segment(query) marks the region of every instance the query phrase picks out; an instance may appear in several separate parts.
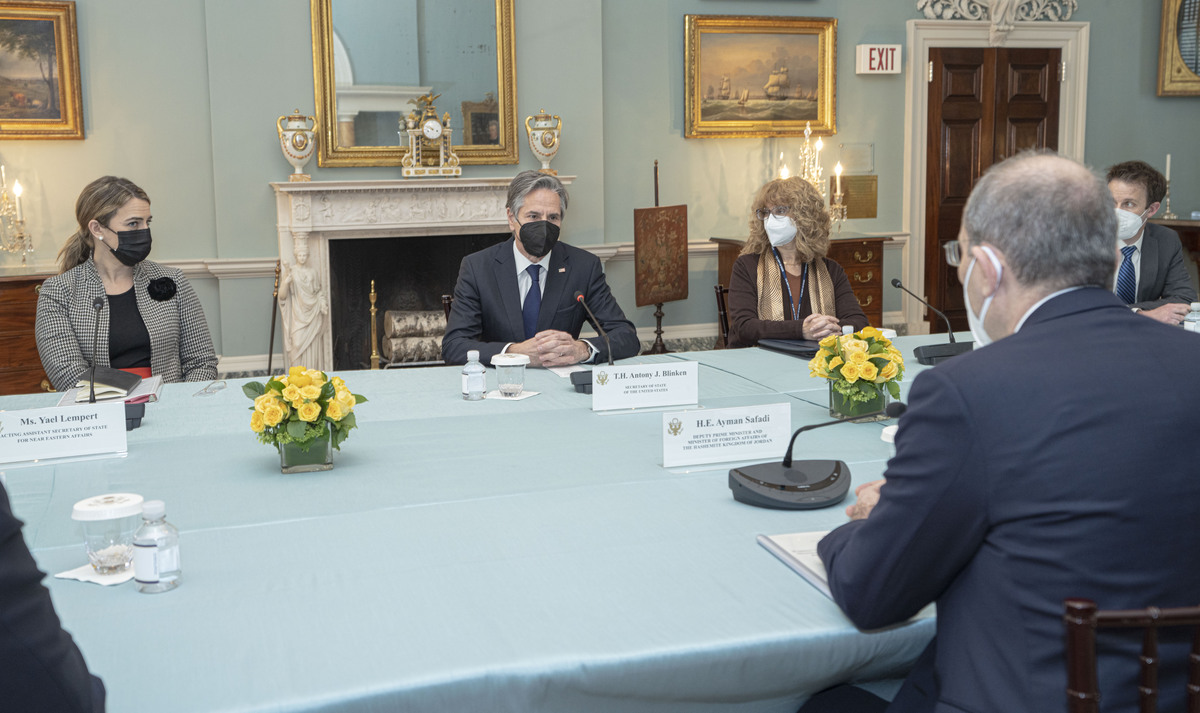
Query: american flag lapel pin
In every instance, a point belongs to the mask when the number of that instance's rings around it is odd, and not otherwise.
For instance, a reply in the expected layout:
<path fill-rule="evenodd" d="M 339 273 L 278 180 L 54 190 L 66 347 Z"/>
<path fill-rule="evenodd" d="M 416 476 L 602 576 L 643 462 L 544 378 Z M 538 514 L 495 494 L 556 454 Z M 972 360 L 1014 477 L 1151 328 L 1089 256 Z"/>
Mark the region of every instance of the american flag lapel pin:
<path fill-rule="evenodd" d="M 566 268 L 564 267 L 560 267 L 558 270 L 559 273 L 564 273 L 566 272 Z"/>

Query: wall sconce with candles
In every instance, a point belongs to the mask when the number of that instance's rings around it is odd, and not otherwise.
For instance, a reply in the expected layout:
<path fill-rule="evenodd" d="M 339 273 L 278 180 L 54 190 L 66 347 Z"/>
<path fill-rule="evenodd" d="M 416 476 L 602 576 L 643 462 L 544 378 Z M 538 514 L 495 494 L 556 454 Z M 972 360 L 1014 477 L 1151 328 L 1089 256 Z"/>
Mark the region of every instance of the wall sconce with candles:
<path fill-rule="evenodd" d="M 25 224 L 21 200 L 23 189 L 18 181 L 14 180 L 12 191 L 13 197 L 10 199 L 4 166 L 0 166 L 0 248 L 6 252 L 22 254 L 22 264 L 26 264 L 28 255 L 33 252 L 33 248 L 31 236 L 25 232 Z"/>

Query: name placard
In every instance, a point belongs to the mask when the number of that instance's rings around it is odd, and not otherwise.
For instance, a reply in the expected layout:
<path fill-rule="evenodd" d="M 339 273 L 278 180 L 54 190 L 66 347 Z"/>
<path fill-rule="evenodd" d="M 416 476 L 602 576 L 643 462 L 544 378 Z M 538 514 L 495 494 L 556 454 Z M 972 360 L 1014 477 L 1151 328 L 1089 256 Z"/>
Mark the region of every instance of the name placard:
<path fill-rule="evenodd" d="M 96 455 L 124 455 L 127 451 L 127 441 L 124 401 L 49 408 L 6 411 L 0 412 L 0 464 Z"/>
<path fill-rule="evenodd" d="M 592 370 L 593 392 L 592 407 L 593 411 L 687 405 L 698 403 L 698 362 L 692 361 L 620 366 L 596 365 Z"/>
<path fill-rule="evenodd" d="M 791 406 L 787 403 L 753 406 L 663 413 L 663 466 L 667 467 L 757 459 L 782 459 L 791 435 Z"/>

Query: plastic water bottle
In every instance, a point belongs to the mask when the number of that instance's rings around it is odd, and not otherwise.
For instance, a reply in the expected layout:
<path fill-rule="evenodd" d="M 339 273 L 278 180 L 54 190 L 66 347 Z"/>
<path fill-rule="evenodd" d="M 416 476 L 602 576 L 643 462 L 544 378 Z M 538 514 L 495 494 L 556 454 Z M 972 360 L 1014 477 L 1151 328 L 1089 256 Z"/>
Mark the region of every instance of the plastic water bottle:
<path fill-rule="evenodd" d="M 1183 325 L 1187 331 L 1200 332 L 1200 302 L 1192 302 L 1190 305 L 1190 311 L 1186 316 Z"/>
<path fill-rule="evenodd" d="M 471 350 L 467 352 L 468 360 L 462 371 L 462 395 L 464 400 L 475 401 L 483 399 L 486 391 L 486 368 L 480 363 L 478 350 Z"/>
<path fill-rule="evenodd" d="M 144 501 L 142 508 L 143 523 L 134 534 L 134 577 L 139 591 L 145 593 L 157 593 L 171 590 L 179 585 L 181 573 L 178 530 L 165 520 L 165 506 L 162 500 Z"/>

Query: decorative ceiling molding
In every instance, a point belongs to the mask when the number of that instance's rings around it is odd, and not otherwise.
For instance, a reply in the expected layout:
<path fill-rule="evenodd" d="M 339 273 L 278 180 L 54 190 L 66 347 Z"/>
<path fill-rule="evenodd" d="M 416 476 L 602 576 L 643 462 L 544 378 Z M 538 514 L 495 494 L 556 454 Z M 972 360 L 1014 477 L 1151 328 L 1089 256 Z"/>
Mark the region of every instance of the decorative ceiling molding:
<path fill-rule="evenodd" d="M 917 8 L 927 18 L 933 20 L 948 20 L 961 19 L 982 21 L 990 19 L 991 27 L 989 41 L 992 46 L 1002 46 L 1007 36 L 1014 28 L 1014 22 L 1044 20 L 1056 22 L 1069 20 L 1077 5 L 1077 0 L 917 0 Z"/>

